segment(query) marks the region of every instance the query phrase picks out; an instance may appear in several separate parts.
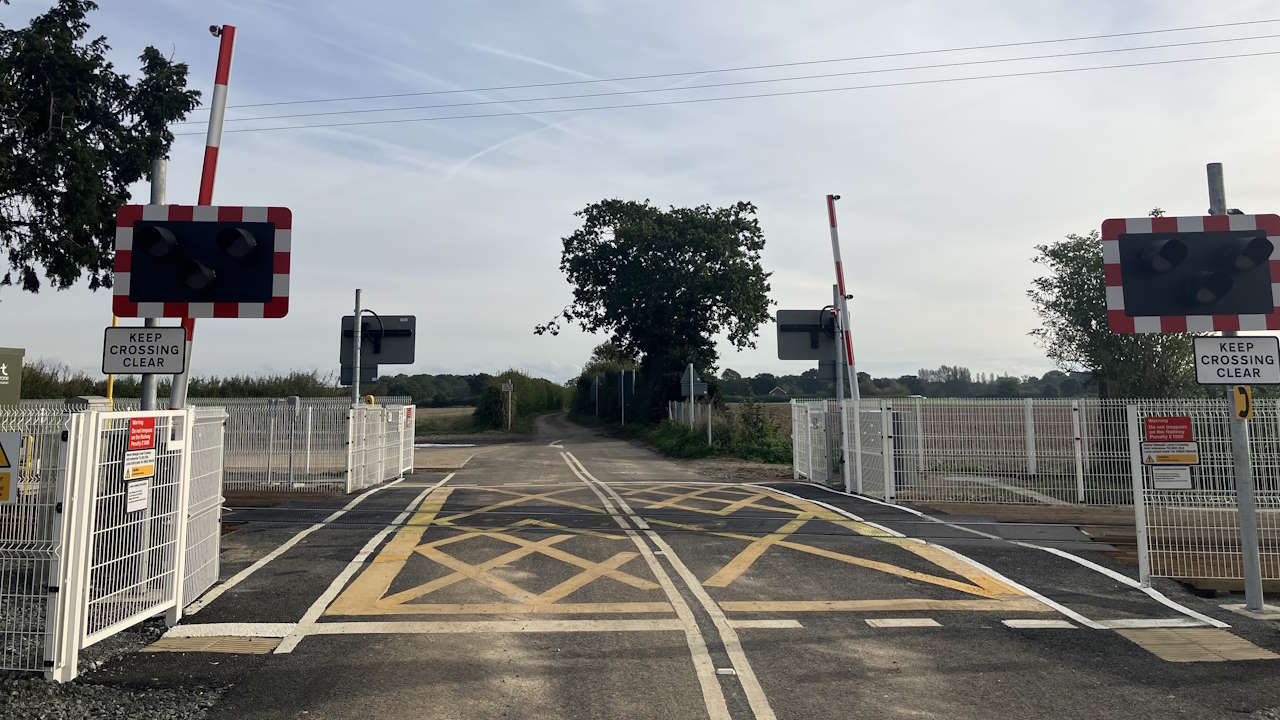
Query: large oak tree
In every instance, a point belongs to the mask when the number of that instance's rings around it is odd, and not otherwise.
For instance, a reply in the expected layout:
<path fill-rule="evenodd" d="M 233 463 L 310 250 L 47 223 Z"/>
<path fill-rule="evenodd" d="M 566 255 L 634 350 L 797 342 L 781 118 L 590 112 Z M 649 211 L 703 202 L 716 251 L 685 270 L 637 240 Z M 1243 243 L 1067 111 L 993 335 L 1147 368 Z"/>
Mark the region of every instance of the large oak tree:
<path fill-rule="evenodd" d="M 717 361 L 716 338 L 722 334 L 737 348 L 754 347 L 757 328 L 769 319 L 769 275 L 759 262 L 765 242 L 753 203 L 741 202 L 725 207 L 702 206 L 663 209 L 650 203 L 610 199 L 590 204 L 577 214 L 583 225 L 564 239 L 560 267 L 573 289 L 573 301 L 555 319 L 534 329 L 537 334 L 558 332 L 560 319 L 593 333 L 608 333 L 611 343 L 624 355 L 641 358 L 636 393 L 637 405 L 652 418 L 661 413 L 663 401 L 678 391 L 678 377 L 690 361 L 704 374 L 713 370 Z"/>

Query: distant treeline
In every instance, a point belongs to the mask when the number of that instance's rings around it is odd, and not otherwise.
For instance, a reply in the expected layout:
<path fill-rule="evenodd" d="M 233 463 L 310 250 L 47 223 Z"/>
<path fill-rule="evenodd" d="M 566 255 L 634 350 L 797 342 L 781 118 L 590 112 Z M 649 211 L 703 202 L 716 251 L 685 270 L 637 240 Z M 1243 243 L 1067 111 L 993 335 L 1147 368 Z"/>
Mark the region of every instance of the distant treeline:
<path fill-rule="evenodd" d="M 338 386 L 336 375 L 301 371 L 284 374 L 258 376 L 194 377 L 189 382 L 189 395 L 193 397 L 285 397 L 293 395 L 305 397 L 346 396 L 351 390 Z M 509 374 L 497 375 L 478 373 L 465 375 L 447 374 L 433 375 L 425 374 L 384 376 L 374 383 L 362 385 L 361 394 L 411 396 L 418 406 L 456 406 L 480 404 L 486 388 Z M 65 366 L 37 360 L 24 365 L 22 395 L 28 399 L 64 399 L 75 395 L 107 395 L 107 380 L 105 376 L 72 371 Z M 140 397 L 141 389 L 139 376 L 118 376 L 115 380 L 114 393 L 116 397 Z M 162 376 L 158 395 L 167 397 L 169 390 L 168 376 Z"/>
<path fill-rule="evenodd" d="M 893 378 L 873 378 L 867 373 L 858 372 L 859 393 L 865 397 L 899 397 L 913 395 L 954 398 L 1013 398 L 1024 397 L 1051 398 L 1094 397 L 1097 393 L 1088 373 L 1067 373 L 1054 370 L 1040 376 L 974 375 L 967 367 L 943 366 L 937 369 L 922 369 L 913 375 L 904 375 Z M 760 400 L 774 399 L 783 400 L 794 397 L 826 397 L 834 394 L 834 384 L 829 380 L 820 379 L 815 368 L 796 375 L 775 375 L 765 372 L 747 378 L 731 369 L 726 369 L 716 383 L 720 395 L 731 400 L 754 398 Z"/>

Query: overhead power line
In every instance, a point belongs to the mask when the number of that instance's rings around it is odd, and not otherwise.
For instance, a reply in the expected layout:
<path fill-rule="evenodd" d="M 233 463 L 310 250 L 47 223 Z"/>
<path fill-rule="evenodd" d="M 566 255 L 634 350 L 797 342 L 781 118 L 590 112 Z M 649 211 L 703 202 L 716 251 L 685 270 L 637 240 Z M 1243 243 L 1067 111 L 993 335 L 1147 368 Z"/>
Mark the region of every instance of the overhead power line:
<path fill-rule="evenodd" d="M 228 118 L 225 122 L 243 122 L 328 116 L 436 109 L 471 106 L 500 105 L 533 102 L 673 92 L 840 77 L 945 68 L 1097 55 L 1280 38 L 1280 34 L 1253 36 L 1084 51 L 943 63 L 792 76 L 775 78 L 732 81 L 662 88 L 653 88 L 509 99 L 503 99 L 382 108 L 357 109 L 235 118 Z M 172 123 L 173 126 L 204 124 L 204 120 Z"/>
<path fill-rule="evenodd" d="M 1072 68 L 934 79 L 863 85 L 714 97 L 667 100 L 654 102 L 544 109 L 494 113 L 481 113 L 411 118 L 276 126 L 253 128 L 236 128 L 225 130 L 224 133 L 264 132 L 306 129 L 401 124 L 423 122 L 553 114 L 707 103 L 749 99 L 835 93 L 871 89 L 929 85 L 981 80 L 1041 76 L 1115 69 L 1183 64 L 1196 62 L 1280 55 L 1280 50 L 1246 53 Z M 203 136 L 205 132 L 181 132 L 174 136 Z"/>
<path fill-rule="evenodd" d="M 1280 18 L 1276 18 L 1125 32 L 1039 40 L 984 44 L 933 49 L 874 54 L 856 56 L 708 69 L 612 77 L 606 78 L 505 85 L 443 90 L 418 91 L 372 95 L 303 99 L 231 105 L 227 108 L 244 108 L 397 98 L 449 94 L 552 87 L 681 77 L 710 74 L 769 69 L 946 53 L 1007 48 L 1095 40 L 1256 25 L 1280 22 Z"/>

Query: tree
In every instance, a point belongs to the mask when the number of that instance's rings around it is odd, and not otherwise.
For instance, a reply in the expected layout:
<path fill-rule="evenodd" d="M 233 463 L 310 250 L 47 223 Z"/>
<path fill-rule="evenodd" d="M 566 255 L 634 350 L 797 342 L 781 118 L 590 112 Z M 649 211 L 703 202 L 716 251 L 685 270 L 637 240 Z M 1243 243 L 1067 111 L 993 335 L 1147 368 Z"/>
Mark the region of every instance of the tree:
<path fill-rule="evenodd" d="M 1063 241 L 1037 246 L 1034 261 L 1046 267 L 1048 274 L 1034 279 L 1028 295 L 1042 321 L 1042 326 L 1031 331 L 1050 359 L 1067 372 L 1083 370 L 1091 374 L 1101 397 L 1153 397 L 1197 394 L 1192 358 L 1192 334 L 1115 334 L 1110 329 L 1108 323 L 1101 239 L 1097 230 L 1086 235 L 1070 234 Z"/>
<path fill-rule="evenodd" d="M 718 358 L 714 339 L 723 333 L 736 348 L 754 347 L 758 327 L 769 319 L 768 274 L 761 266 L 760 257 L 765 241 L 752 203 L 742 202 L 716 209 L 708 205 L 664 210 L 649 203 L 609 199 L 588 205 L 577 214 L 583 225 L 564 239 L 560 266 L 573 290 L 573 301 L 550 321 L 535 328 L 535 334 L 558 334 L 561 320 L 577 325 L 586 332 L 608 332 L 612 343 L 623 352 L 640 358 L 636 405 L 651 418 L 657 418 L 667 397 L 678 397 L 678 377 L 690 361 L 704 374 L 711 374 Z"/>
<path fill-rule="evenodd" d="M 8 266 L 0 280 L 0 286 L 19 284 L 25 291 L 39 291 L 41 271 L 55 288 L 65 288 L 87 274 L 90 288 L 110 287 L 116 209 L 129 200 L 128 186 L 145 176 L 153 159 L 166 153 L 173 139 L 169 124 L 183 118 L 198 105 L 199 92 L 186 89 L 188 66 L 170 61 L 152 46 L 141 53 L 141 77 L 131 85 L 129 76 L 117 73 L 104 56 L 110 48 L 104 36 L 85 42 L 89 26 L 84 17 L 98 6 L 89 0 L 60 0 L 53 8 L 32 20 L 26 29 L 9 29 L 0 24 L 0 247 L 7 255 Z"/>

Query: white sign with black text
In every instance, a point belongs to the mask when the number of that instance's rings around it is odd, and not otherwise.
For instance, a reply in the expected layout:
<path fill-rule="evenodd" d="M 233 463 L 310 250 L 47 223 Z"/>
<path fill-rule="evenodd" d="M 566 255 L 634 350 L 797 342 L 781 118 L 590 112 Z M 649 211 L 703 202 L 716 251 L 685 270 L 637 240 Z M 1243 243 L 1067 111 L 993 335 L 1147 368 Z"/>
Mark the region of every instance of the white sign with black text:
<path fill-rule="evenodd" d="M 182 327 L 157 327 L 147 328 L 125 327 L 110 327 L 105 329 L 104 338 L 102 372 L 106 374 L 178 374 L 185 370 L 185 357 L 186 343 L 185 332 Z"/>
<path fill-rule="evenodd" d="M 148 509 L 151 486 L 151 478 L 147 478 L 139 480 L 126 483 L 126 513 L 131 513 Z"/>
<path fill-rule="evenodd" d="M 1192 489 L 1191 470 L 1190 466 L 1156 466 L 1152 469 L 1152 488 L 1160 490 L 1185 489 Z"/>
<path fill-rule="evenodd" d="M 1280 384 L 1280 338 L 1273 336 L 1242 336 L 1238 337 L 1198 337 L 1194 339 L 1194 358 L 1197 382 L 1203 384 L 1235 385 L 1240 384 Z"/>

